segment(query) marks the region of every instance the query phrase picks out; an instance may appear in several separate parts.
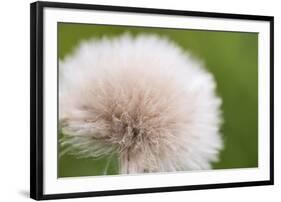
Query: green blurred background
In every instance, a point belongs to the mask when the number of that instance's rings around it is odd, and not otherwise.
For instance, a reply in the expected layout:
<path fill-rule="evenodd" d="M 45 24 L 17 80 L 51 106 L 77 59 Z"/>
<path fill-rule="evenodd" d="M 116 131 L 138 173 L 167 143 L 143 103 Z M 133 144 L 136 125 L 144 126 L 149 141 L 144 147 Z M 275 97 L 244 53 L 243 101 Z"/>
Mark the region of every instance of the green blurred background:
<path fill-rule="evenodd" d="M 58 49 L 59 59 L 63 60 L 65 56 L 69 54 L 78 46 L 81 41 L 94 38 L 100 38 L 104 36 L 115 37 L 127 32 L 135 35 L 143 33 L 149 34 L 150 33 L 167 37 L 178 44 L 182 48 L 190 52 L 195 56 L 203 60 L 207 69 L 212 72 L 217 82 L 217 94 L 222 97 L 223 103 L 222 107 L 224 123 L 221 129 L 221 133 L 224 140 L 224 149 L 221 153 L 219 162 L 213 164 L 213 169 L 243 168 L 258 167 L 258 33 L 252 33 L 230 32 L 191 30 L 137 27 L 102 25 L 75 24 L 67 23 L 58 23 Z M 69 154 L 65 154 L 58 159 L 58 177 L 88 176 L 99 175 L 103 175 L 104 169 L 108 161 L 107 157 L 97 160 L 86 158 L 79 158 Z M 117 157 L 113 157 L 109 164 L 108 170 L 107 174 L 118 174 L 118 168 Z M 59 133 L 59 139 L 63 135 Z M 59 148 L 59 153 L 63 149 Z"/>

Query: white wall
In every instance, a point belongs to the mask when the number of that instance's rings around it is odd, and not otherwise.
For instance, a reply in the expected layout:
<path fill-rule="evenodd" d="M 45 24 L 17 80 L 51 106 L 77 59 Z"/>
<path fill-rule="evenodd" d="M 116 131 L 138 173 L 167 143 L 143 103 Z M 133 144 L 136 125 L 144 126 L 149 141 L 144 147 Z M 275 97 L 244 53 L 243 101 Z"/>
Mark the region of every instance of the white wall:
<path fill-rule="evenodd" d="M 29 184 L 29 6 L 30 0 L 12 0 L 14 1 L 2 0 L 0 6 L 0 102 L 0 185 L 1 189 L 0 194 L 0 201 L 14 201 L 18 202 L 28 200 Z M 113 201 L 117 202 L 134 201 L 210 201 L 226 201 L 230 202 L 235 201 L 278 201 L 277 197 L 281 195 L 280 157 L 281 149 L 280 144 L 281 124 L 279 123 L 281 119 L 281 105 L 276 103 L 281 103 L 281 92 L 278 87 L 281 86 L 281 74 L 280 69 L 281 61 L 279 56 L 281 51 L 280 41 L 281 31 L 281 18 L 280 5 L 278 5 L 278 0 L 274 1 L 269 0 L 265 1 L 228 0 L 194 0 L 190 1 L 170 0 L 136 0 L 132 1 L 124 0 L 86 0 L 74 2 L 85 3 L 116 5 L 142 7 L 149 7 L 175 9 L 218 12 L 265 15 L 275 15 L 275 129 L 275 160 L 276 164 L 275 169 L 275 186 L 252 187 L 246 188 L 235 188 L 211 190 L 165 193 L 138 195 L 77 199 L 68 200 L 87 201 Z"/>

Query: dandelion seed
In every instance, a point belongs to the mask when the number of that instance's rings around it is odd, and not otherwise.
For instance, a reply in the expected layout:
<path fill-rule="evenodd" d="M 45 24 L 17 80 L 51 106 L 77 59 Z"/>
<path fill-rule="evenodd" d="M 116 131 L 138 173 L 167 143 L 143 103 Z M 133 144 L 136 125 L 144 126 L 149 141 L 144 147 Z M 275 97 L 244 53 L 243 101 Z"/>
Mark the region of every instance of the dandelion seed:
<path fill-rule="evenodd" d="M 61 143 L 73 149 L 77 155 L 95 158 L 101 157 L 115 153 L 119 155 L 120 173 L 166 172 L 205 169 L 209 169 L 212 162 L 216 161 L 222 146 L 222 141 L 219 131 L 221 121 L 220 112 L 221 99 L 215 94 L 216 86 L 213 76 L 204 69 L 201 62 L 182 50 L 175 44 L 167 39 L 152 35 L 141 35 L 134 37 L 127 34 L 112 39 L 106 38 L 84 42 L 69 56 L 59 64 L 59 112 L 60 126 L 64 136 Z"/>

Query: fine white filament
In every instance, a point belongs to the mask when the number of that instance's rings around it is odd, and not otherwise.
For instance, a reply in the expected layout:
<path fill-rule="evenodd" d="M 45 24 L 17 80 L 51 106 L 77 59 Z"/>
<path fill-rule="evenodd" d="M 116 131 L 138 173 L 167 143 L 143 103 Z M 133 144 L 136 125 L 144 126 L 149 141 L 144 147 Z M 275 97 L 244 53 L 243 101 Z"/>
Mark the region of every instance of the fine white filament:
<path fill-rule="evenodd" d="M 222 148 L 222 139 L 219 133 L 221 121 L 220 109 L 221 99 L 215 94 L 216 86 L 213 76 L 205 70 L 201 63 L 168 39 L 153 35 L 139 35 L 135 37 L 125 34 L 115 38 L 105 38 L 83 42 L 72 54 L 59 63 L 59 113 L 60 127 L 64 135 L 61 144 L 66 145 L 71 149 L 75 150 L 77 155 L 96 158 L 115 153 L 119 156 L 120 168 L 120 173 L 167 172 L 206 169 L 211 169 L 211 163 L 217 160 L 219 152 Z"/>

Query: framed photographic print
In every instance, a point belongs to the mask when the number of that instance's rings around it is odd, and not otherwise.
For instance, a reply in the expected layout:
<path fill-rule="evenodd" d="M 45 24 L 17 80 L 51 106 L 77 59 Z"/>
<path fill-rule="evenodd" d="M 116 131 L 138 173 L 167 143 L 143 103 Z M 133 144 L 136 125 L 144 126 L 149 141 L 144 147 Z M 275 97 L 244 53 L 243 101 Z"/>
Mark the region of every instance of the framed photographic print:
<path fill-rule="evenodd" d="M 273 185 L 273 20 L 272 16 L 265 16 L 141 8 L 50 2 L 36 2 L 31 4 L 31 179 L 31 198 L 38 200 L 81 197 L 206 189 L 263 185 Z"/>

